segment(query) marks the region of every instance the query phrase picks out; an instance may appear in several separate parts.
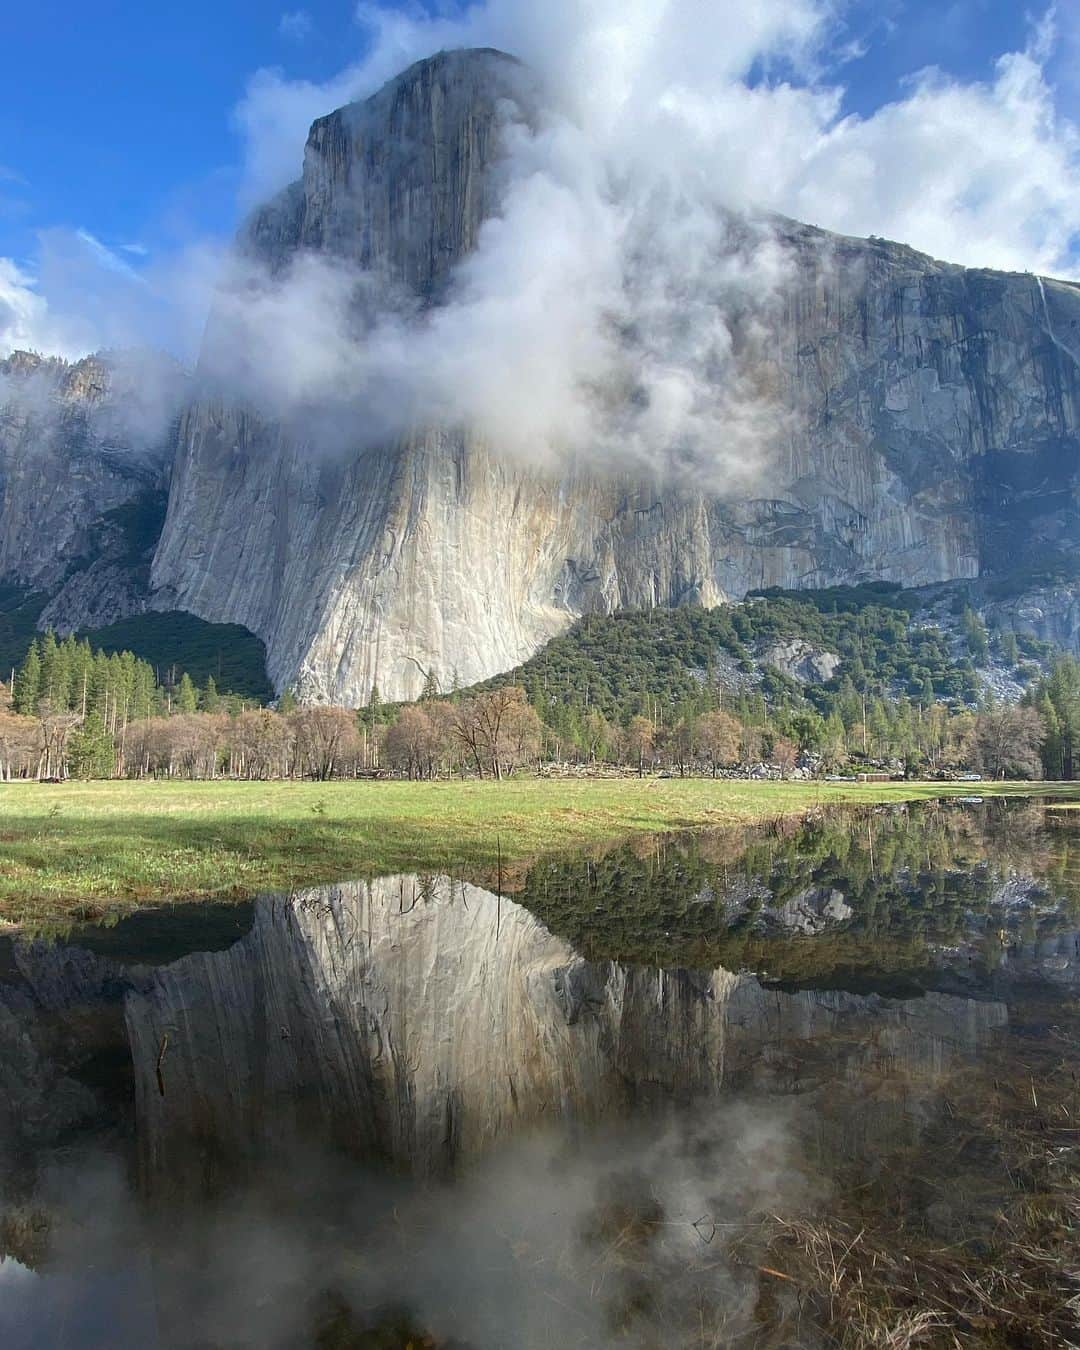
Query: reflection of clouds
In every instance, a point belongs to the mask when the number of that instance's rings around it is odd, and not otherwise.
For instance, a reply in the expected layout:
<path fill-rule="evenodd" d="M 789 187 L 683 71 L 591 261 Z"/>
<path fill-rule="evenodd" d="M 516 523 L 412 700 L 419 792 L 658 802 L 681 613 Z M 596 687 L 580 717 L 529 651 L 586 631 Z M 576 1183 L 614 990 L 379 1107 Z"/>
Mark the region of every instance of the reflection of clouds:
<path fill-rule="evenodd" d="M 98 1145 L 85 1150 L 61 1151 L 44 1169 L 34 1195 L 35 1209 L 48 1220 L 47 1254 L 36 1271 L 13 1259 L 0 1260 L 0 1345 L 9 1350 L 147 1350 L 159 1345 L 148 1233 L 137 1210 L 125 1170 Z"/>
<path fill-rule="evenodd" d="M 0 1284 L 4 1285 L 6 1293 L 23 1285 L 34 1282 L 38 1277 L 35 1273 L 13 1257 L 0 1257 Z"/>

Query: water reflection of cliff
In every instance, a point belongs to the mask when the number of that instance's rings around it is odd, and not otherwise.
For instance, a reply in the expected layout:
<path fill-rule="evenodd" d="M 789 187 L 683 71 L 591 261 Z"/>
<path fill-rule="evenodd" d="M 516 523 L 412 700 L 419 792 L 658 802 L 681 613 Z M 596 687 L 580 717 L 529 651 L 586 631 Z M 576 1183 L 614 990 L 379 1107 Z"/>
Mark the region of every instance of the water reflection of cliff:
<path fill-rule="evenodd" d="M 0 1299 L 0 1338 L 21 1347 L 58 1343 L 63 1329 L 107 1325 L 112 1346 L 349 1344 L 348 1328 L 384 1335 L 400 1322 L 473 1346 L 698 1344 L 703 1327 L 769 1331 L 787 1320 L 805 1333 L 803 1304 L 778 1305 L 789 1284 L 759 1272 L 785 1263 L 786 1220 L 835 1210 L 850 1239 L 899 1213 L 900 1229 L 881 1228 L 883 1252 L 924 1230 L 936 1246 L 992 1242 L 1014 1194 L 1015 1158 L 1002 1150 L 1001 1113 L 1044 1096 L 1060 1067 L 1054 1034 L 1080 972 L 1068 831 L 1048 830 L 1039 811 L 870 813 L 806 827 L 637 844 L 598 857 L 546 862 L 516 881 L 515 901 L 449 878 L 399 877 L 264 898 L 208 927 L 203 906 L 72 934 L 68 944 L 0 942 L 0 1252 L 18 1257 L 21 1286 Z"/>
<path fill-rule="evenodd" d="M 1004 1005 L 934 994 L 908 1001 L 810 990 L 789 993 L 765 988 L 752 976 L 587 962 L 519 905 L 450 880 L 409 877 L 333 886 L 257 903 L 252 932 L 226 951 L 190 956 L 161 969 L 127 999 L 126 1016 L 135 1069 L 139 1142 L 144 1179 L 152 1191 L 181 1180 L 194 1156 L 207 1183 L 316 1139 L 363 1155 L 375 1154 L 429 1173 L 478 1152 L 517 1126 L 548 1120 L 590 1121 L 652 1102 L 697 1099 L 719 1092 L 726 1079 L 786 1091 L 803 1089 L 825 1077 L 886 1069 L 932 1075 L 1006 1021 Z"/>

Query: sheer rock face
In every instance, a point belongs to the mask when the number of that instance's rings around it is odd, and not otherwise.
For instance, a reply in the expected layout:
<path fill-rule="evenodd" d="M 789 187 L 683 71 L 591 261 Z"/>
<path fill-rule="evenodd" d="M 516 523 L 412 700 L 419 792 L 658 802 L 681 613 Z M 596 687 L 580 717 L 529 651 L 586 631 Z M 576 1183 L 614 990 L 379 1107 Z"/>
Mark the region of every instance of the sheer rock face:
<path fill-rule="evenodd" d="M 0 579 L 54 592 L 79 560 L 106 565 L 80 574 L 50 606 L 45 619 L 62 628 L 105 622 L 146 604 L 245 625 L 266 642 L 270 677 L 314 700 L 364 703 L 376 682 L 385 698 L 416 695 L 428 671 L 466 683 L 514 666 L 582 613 L 691 602 L 712 605 L 762 586 L 813 586 L 878 577 L 916 585 L 1015 566 L 1042 549 L 1073 552 L 1080 541 L 1076 502 L 1080 415 L 1080 288 L 1027 276 L 958 269 L 886 241 L 845 239 L 786 220 L 771 224 L 792 265 L 778 302 L 769 304 L 759 383 L 773 391 L 784 440 L 757 496 L 728 499 L 692 488 L 602 476 L 581 465 L 556 481 L 513 461 L 468 428 L 420 427 L 401 443 L 326 456 L 303 438 L 226 399 L 201 395 L 179 419 L 166 519 L 148 578 L 102 530 L 103 517 L 169 473 L 156 445 L 144 454 L 116 454 L 108 416 L 116 401 L 85 362 L 61 377 L 47 418 L 0 411 Z M 371 99 L 321 118 L 311 129 L 301 179 L 254 215 L 241 246 L 275 272 L 304 251 L 336 257 L 391 281 L 421 305 L 439 304 L 447 282 L 500 202 L 505 124 L 533 120 L 537 94 L 527 71 L 506 56 L 486 51 L 444 53 L 409 69 Z M 1022 603 L 1021 626 L 1075 647 L 1080 639 L 1080 606 L 1071 590 L 1065 604 Z M 212 370 L 213 322 L 204 367 Z"/>
<path fill-rule="evenodd" d="M 72 363 L 19 351 L 0 363 L 0 581 L 53 596 L 41 622 L 62 631 L 111 622 L 146 606 L 150 558 L 141 556 L 143 544 L 132 544 L 144 532 L 137 522 L 155 510 L 167 487 L 174 440 L 169 410 L 178 406 L 185 382 L 181 370 L 166 359 L 144 353 L 115 358 L 94 356 Z"/>
<path fill-rule="evenodd" d="M 518 905 L 457 881 L 400 877 L 328 887 L 258 903 L 253 931 L 226 952 L 188 957 L 155 972 L 149 983 L 127 997 L 126 1017 L 134 1064 L 143 1179 L 152 1193 L 184 1185 L 188 1161 L 209 1139 L 226 1174 L 320 1140 L 432 1173 L 478 1154 L 516 1129 L 546 1121 L 611 1119 L 642 1101 L 706 1101 L 720 1092 L 730 1074 L 780 1092 L 807 1085 L 798 1068 L 812 1053 L 819 1076 L 886 1068 L 935 1075 L 955 1057 L 975 1052 L 988 1032 L 1006 1021 L 1005 1005 L 934 995 L 906 1002 L 815 990 L 790 994 L 763 988 L 753 977 L 586 962 Z M 167 1033 L 163 1094 L 157 1080 L 158 1055 Z"/>
<path fill-rule="evenodd" d="M 246 625 L 267 642 L 271 675 L 280 686 L 294 680 L 309 698 L 363 702 L 375 682 L 386 697 L 415 696 L 428 669 L 469 682 L 515 665 L 584 611 L 697 602 L 710 605 L 762 585 L 803 586 L 877 577 L 915 584 L 965 576 L 1028 552 L 1028 540 L 1071 549 L 1078 541 L 1074 470 L 1080 442 L 1080 289 L 1064 284 L 948 266 L 886 241 L 844 239 L 786 221 L 775 227 L 793 262 L 792 278 L 774 315 L 770 379 L 794 421 L 766 496 L 742 501 L 575 472 L 556 482 L 517 467 L 468 432 L 422 429 L 406 442 L 333 462 L 241 409 L 209 401 L 193 405 L 182 421 L 167 522 L 154 563 L 155 604 Z M 312 126 L 301 180 L 253 218 L 244 245 L 277 268 L 298 250 L 322 250 L 385 274 L 431 303 L 498 203 L 500 125 L 532 98 L 522 69 L 494 52 L 456 52 L 416 65 L 365 104 L 342 109 Z"/>

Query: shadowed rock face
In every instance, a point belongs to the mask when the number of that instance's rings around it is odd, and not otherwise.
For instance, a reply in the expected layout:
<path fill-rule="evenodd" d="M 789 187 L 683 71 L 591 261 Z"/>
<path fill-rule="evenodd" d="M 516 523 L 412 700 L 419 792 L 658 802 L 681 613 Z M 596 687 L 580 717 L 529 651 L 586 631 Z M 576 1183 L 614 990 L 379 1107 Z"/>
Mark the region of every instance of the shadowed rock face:
<path fill-rule="evenodd" d="M 773 330 L 764 381 L 777 391 L 778 412 L 795 414 L 767 495 L 744 501 L 571 471 L 558 483 L 512 464 L 467 430 L 420 429 L 406 442 L 327 463 L 281 431 L 236 408 L 205 401 L 188 410 L 181 427 L 168 518 L 154 564 L 155 604 L 245 624 L 267 641 L 271 676 L 280 684 L 296 680 L 307 697 L 362 702 L 374 682 L 392 698 L 417 695 L 428 668 L 469 682 L 518 663 L 582 612 L 692 602 L 714 604 L 763 585 L 805 586 L 876 577 L 914 584 L 975 575 L 1003 557 L 1023 558 L 1029 542 L 1071 548 L 1078 540 L 1074 495 L 1080 403 L 1080 290 L 1065 284 L 947 266 L 896 244 L 840 238 L 786 221 L 775 227 L 793 262 L 792 277 L 768 321 Z M 497 203 L 500 127 L 509 100 L 527 109 L 531 96 L 521 69 L 494 52 L 454 52 L 415 65 L 367 103 L 345 108 L 313 124 L 301 179 L 254 218 L 245 244 L 276 267 L 298 250 L 320 250 L 386 274 L 430 303 Z"/>
<path fill-rule="evenodd" d="M 68 612 L 88 627 L 113 621 L 145 605 L 149 559 L 141 556 L 144 544 L 134 541 L 140 519 L 162 514 L 173 446 L 168 407 L 180 399 L 181 371 L 162 358 L 145 358 L 137 370 L 102 357 L 89 357 L 72 364 L 19 351 L 0 363 L 0 579 L 54 597 L 45 621 L 64 629 Z M 149 533 L 152 544 L 160 524 Z"/>
<path fill-rule="evenodd" d="M 771 1091 L 801 1091 L 831 1077 L 885 1070 L 932 1077 L 1006 1021 L 1005 1005 L 932 994 L 905 1002 L 836 992 L 766 990 L 754 977 L 586 962 L 516 904 L 457 881 L 401 877 L 329 887 L 259 902 L 252 933 L 224 952 L 188 957 L 160 970 L 127 997 L 126 1017 L 134 1064 L 142 1175 L 149 1194 L 234 1175 L 317 1140 L 433 1174 L 480 1153 L 514 1130 L 543 1122 L 612 1119 L 653 1102 L 710 1100 L 731 1077 Z"/>

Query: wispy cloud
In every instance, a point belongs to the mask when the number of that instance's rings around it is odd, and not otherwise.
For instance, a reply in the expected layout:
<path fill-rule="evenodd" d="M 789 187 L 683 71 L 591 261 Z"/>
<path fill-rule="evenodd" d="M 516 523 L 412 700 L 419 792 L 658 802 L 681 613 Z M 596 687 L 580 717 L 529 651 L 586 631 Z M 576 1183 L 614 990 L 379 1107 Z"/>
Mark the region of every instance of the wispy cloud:
<path fill-rule="evenodd" d="M 100 267 L 120 273 L 128 280 L 144 286 L 145 281 L 135 268 L 85 228 L 77 228 L 74 235 L 87 249 Z M 121 249 L 134 255 L 146 252 L 139 246 L 120 245 Z"/>
<path fill-rule="evenodd" d="M 303 42 L 310 36 L 313 30 L 313 18 L 305 8 L 284 12 L 280 18 L 278 26 L 279 33 L 282 37 L 295 42 Z"/>

